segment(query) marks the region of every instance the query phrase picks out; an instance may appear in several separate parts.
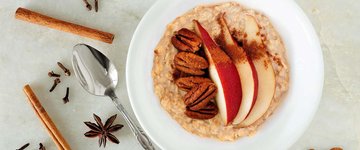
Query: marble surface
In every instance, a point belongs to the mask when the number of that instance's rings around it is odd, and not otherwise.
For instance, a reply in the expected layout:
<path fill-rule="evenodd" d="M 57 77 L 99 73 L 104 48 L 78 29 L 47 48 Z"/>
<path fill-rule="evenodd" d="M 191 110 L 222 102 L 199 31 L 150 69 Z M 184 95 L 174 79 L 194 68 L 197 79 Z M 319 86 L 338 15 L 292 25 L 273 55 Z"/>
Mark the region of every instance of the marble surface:
<path fill-rule="evenodd" d="M 23 86 L 29 83 L 40 99 L 43 105 L 73 149 L 97 149 L 97 139 L 89 139 L 82 136 L 89 129 L 81 122 L 86 121 L 93 121 L 92 112 L 103 118 L 109 117 L 117 112 L 111 101 L 104 97 L 95 97 L 90 95 L 81 88 L 74 76 L 68 77 L 61 77 L 62 83 L 51 93 L 47 92 L 53 81 L 46 75 L 49 70 L 62 73 L 56 65 L 57 60 L 62 62 L 70 68 L 72 47 L 78 43 L 87 43 L 99 49 L 113 61 L 119 71 L 119 83 L 117 89 L 117 93 L 127 109 L 133 115 L 127 96 L 125 78 L 125 66 L 127 51 L 132 35 L 138 23 L 149 7 L 153 4 L 156 0 L 100 0 L 99 12 L 88 11 L 84 8 L 82 0 L 64 0 L 60 1 L 46 0 L 24 0 L 20 1 L 6 0 L 0 0 L 0 35 L 2 35 L 0 42 L 0 134 L 0 148 L 15 149 L 28 142 L 30 143 L 29 149 L 37 149 L 39 141 L 43 143 L 47 149 L 56 149 L 51 139 L 31 108 L 22 90 Z M 311 1 L 305 0 L 295 0 L 305 12 L 312 22 L 320 38 L 324 56 L 325 68 L 325 82 L 322 100 L 318 111 L 307 131 L 291 148 L 300 150 L 309 148 L 328 149 L 334 146 L 340 146 L 346 149 L 360 149 L 360 79 L 360 66 L 360 53 L 356 48 L 360 47 L 360 39 L 356 33 L 360 33 L 360 13 L 358 9 L 360 5 L 356 0 L 315 0 Z M 25 7 L 58 18 L 91 27 L 114 33 L 116 37 L 111 45 L 93 40 L 27 23 L 14 18 L 15 10 L 19 7 Z M 121 142 L 118 146 L 109 142 L 106 149 L 141 149 L 132 135 L 127 125 L 123 129 L 115 133 Z M 68 85 L 70 89 L 70 103 L 64 104 L 61 100 Z M 114 121 L 117 123 L 126 124 L 120 116 Z"/>
<path fill-rule="evenodd" d="M 360 44 L 360 39 L 357 34 L 360 33 L 360 10 L 359 12 L 360 4 L 358 0 L 315 0 L 311 1 L 305 0 L 296 0 L 300 7 L 305 11 L 315 28 L 320 39 L 324 58 L 325 69 L 325 79 L 322 99 L 317 113 L 308 129 L 304 134 L 291 149 L 303 149 L 307 148 L 328 149 L 334 146 L 340 146 L 346 149 L 351 150 L 360 149 L 360 66 L 360 54 L 359 50 Z"/>

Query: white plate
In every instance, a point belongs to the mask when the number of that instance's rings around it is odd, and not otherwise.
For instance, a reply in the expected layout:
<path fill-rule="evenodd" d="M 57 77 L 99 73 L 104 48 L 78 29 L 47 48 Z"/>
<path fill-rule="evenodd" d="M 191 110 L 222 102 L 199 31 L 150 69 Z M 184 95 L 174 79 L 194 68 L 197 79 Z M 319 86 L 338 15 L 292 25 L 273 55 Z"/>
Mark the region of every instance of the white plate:
<path fill-rule="evenodd" d="M 270 1 L 258 0 L 238 0 L 244 5 L 262 12 L 269 17 L 273 24 L 280 34 L 284 41 L 288 54 L 288 59 L 290 67 L 290 87 L 288 93 L 283 102 L 270 118 L 266 121 L 255 136 L 251 137 L 241 138 L 234 142 L 223 142 L 206 138 L 201 138 L 186 131 L 171 118 L 165 110 L 161 108 L 159 101 L 153 90 L 153 84 L 151 74 L 153 62 L 153 51 L 164 32 L 167 24 L 178 16 L 200 4 L 206 4 L 216 2 L 220 2 L 220 0 L 159 0 L 152 7 L 143 18 L 139 24 L 133 36 L 128 54 L 126 69 L 126 77 L 127 87 L 132 107 L 141 125 L 155 143 L 163 149 L 179 150 L 190 149 L 267 149 L 287 149 L 301 136 L 310 123 L 318 107 L 322 92 L 323 80 L 323 61 L 322 54 L 318 39 L 310 22 L 298 6 L 292 0 L 274 0 Z"/>

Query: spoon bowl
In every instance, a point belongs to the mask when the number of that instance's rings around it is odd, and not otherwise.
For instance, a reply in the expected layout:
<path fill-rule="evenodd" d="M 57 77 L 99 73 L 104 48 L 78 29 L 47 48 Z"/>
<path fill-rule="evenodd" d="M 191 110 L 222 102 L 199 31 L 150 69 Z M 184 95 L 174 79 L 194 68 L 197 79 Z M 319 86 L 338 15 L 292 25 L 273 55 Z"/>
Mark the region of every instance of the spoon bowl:
<path fill-rule="evenodd" d="M 107 57 L 94 48 L 85 44 L 78 44 L 74 46 L 72 62 L 74 69 L 75 74 L 78 78 L 80 83 L 85 90 L 94 95 L 101 96 L 106 96 L 106 89 L 115 89 L 118 81 L 118 74 L 116 69 L 114 65 L 110 61 Z"/>

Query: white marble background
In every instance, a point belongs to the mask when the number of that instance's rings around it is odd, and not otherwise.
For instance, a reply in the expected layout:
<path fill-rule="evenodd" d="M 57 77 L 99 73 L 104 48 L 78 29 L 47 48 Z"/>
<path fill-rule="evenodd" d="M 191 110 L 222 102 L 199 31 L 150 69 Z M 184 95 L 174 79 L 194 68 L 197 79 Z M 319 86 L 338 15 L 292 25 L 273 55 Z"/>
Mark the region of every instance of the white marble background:
<path fill-rule="evenodd" d="M 53 81 L 47 77 L 47 71 L 52 70 L 58 72 L 62 71 L 56 66 L 56 61 L 60 61 L 70 67 L 70 62 L 72 47 L 79 42 L 87 43 L 100 49 L 115 63 L 120 74 L 120 80 L 117 93 L 129 111 L 131 110 L 126 91 L 125 78 L 125 64 L 127 51 L 132 34 L 141 18 L 155 0 L 100 0 L 99 13 L 89 12 L 84 8 L 82 0 L 63 0 L 59 1 L 49 0 L 0 0 L 0 61 L 0 149 L 16 149 L 28 142 L 32 145 L 27 149 L 37 149 L 40 141 L 50 150 L 56 148 L 36 116 L 26 99 L 21 88 L 28 83 L 32 86 L 46 109 L 73 149 L 97 149 L 97 139 L 89 139 L 82 136 L 89 129 L 81 122 L 86 121 L 93 121 L 91 113 L 96 113 L 104 119 L 117 112 L 111 101 L 103 97 L 94 97 L 85 92 L 76 81 L 74 76 L 66 78 L 62 77 L 62 82 L 53 93 L 47 93 Z M 360 79 L 360 52 L 356 49 L 360 47 L 360 10 L 360 4 L 358 0 L 296 0 L 312 21 L 320 38 L 323 50 L 325 65 L 325 80 L 323 97 L 318 111 L 312 123 L 308 129 L 295 145 L 291 149 L 304 149 L 313 148 L 322 150 L 328 149 L 334 146 L 339 146 L 351 150 L 360 149 Z M 33 25 L 14 19 L 14 12 L 19 7 L 25 7 L 54 17 L 114 33 L 116 37 L 112 45 Z M 121 142 L 118 146 L 109 142 L 106 149 L 141 149 L 132 135 L 129 129 L 126 125 L 122 130 L 115 133 Z M 64 105 L 61 99 L 64 95 L 66 86 L 70 86 L 70 102 Z M 115 122 L 125 124 L 120 116 Z"/>
<path fill-rule="evenodd" d="M 319 109 L 312 123 L 306 132 L 292 148 L 297 149 L 311 148 L 324 149 L 330 148 L 333 146 L 339 146 L 349 150 L 360 150 L 360 65 L 360 38 L 358 34 L 360 33 L 360 1 L 356 0 L 295 0 L 309 17 L 315 28 L 320 39 L 324 57 L 325 71 L 325 78 L 323 94 Z"/>

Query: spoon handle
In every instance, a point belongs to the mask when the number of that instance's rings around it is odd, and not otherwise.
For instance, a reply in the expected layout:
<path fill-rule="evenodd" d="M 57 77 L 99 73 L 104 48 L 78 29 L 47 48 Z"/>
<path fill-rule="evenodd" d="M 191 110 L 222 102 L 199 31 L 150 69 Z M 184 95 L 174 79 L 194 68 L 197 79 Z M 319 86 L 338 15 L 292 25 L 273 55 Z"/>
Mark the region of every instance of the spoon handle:
<path fill-rule="evenodd" d="M 115 94 L 114 92 L 110 92 L 109 95 L 109 96 L 112 100 L 117 108 L 120 112 L 123 117 L 129 126 L 131 130 L 134 134 L 139 142 L 145 150 L 155 150 L 155 149 L 152 144 L 149 138 L 141 128 L 137 126 L 124 108 L 122 104 L 120 102 L 118 98 Z"/>

